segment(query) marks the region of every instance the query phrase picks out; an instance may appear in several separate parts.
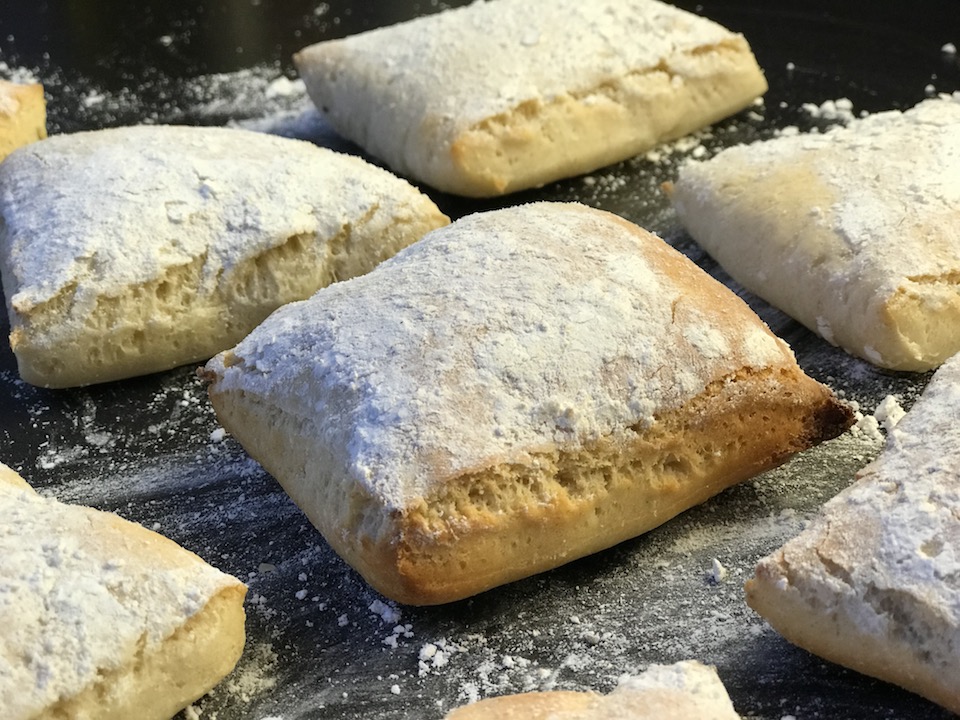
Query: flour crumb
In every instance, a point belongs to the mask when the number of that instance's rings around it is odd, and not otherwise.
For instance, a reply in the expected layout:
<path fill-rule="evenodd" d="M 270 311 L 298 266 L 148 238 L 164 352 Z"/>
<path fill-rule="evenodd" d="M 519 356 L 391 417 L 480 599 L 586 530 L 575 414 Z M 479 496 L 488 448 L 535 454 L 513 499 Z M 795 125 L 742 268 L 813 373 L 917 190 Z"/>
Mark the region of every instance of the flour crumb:
<path fill-rule="evenodd" d="M 847 98 L 842 98 L 835 100 L 827 100 L 819 105 L 812 103 L 803 103 L 801 108 L 814 118 L 832 121 L 838 121 L 845 124 L 855 119 L 853 108 L 853 102 Z"/>
<path fill-rule="evenodd" d="M 888 433 L 894 428 L 905 415 L 906 411 L 903 409 L 898 400 L 894 395 L 887 395 L 878 405 L 874 412 L 874 415 L 877 421 L 884 429 Z"/>
<path fill-rule="evenodd" d="M 713 558 L 711 570 L 708 574 L 708 580 L 713 584 L 719 584 L 723 582 L 728 575 L 728 571 L 717 558 Z"/>
<path fill-rule="evenodd" d="M 383 638 L 381 642 L 392 649 L 396 649 L 399 645 L 400 637 L 408 639 L 414 637 L 413 626 L 409 624 L 405 625 L 398 625 L 394 627 L 391 634 Z"/>
<path fill-rule="evenodd" d="M 895 395 L 887 395 L 877 406 L 872 414 L 866 414 L 861 413 L 858 406 L 854 408 L 855 423 L 850 432 L 854 437 L 881 445 L 885 439 L 884 432 L 889 433 L 896 426 L 906 413 Z"/>
<path fill-rule="evenodd" d="M 875 415 L 864 415 L 858 412 L 855 415 L 856 421 L 851 430 L 854 436 L 869 441 L 880 444 L 884 442 L 884 437 L 880 430 L 879 424 Z"/>
<path fill-rule="evenodd" d="M 456 651 L 456 646 L 452 644 L 448 644 L 445 639 L 441 639 L 434 642 L 429 642 L 422 645 L 418 655 L 418 675 L 422 677 L 442 668 L 448 664 L 451 653 Z"/>
<path fill-rule="evenodd" d="M 92 90 L 81 97 L 81 101 L 84 107 L 89 108 L 103 103 L 106 98 L 104 94 L 95 90 Z"/>
<path fill-rule="evenodd" d="M 387 604 L 378 599 L 369 605 L 369 610 L 380 617 L 385 624 L 396 625 L 400 619 L 402 614 L 398 609 Z"/>
<path fill-rule="evenodd" d="M 303 95 L 306 91 L 303 79 L 291 80 L 283 75 L 269 83 L 265 89 L 264 94 L 267 99 L 272 99 L 280 97 L 288 98 Z"/>
<path fill-rule="evenodd" d="M 944 44 L 941 48 L 941 52 L 947 55 L 953 56 L 957 55 L 958 50 L 956 44 L 949 42 Z"/>
<path fill-rule="evenodd" d="M 225 690 L 243 702 L 248 702 L 258 695 L 276 686 L 276 678 L 273 673 L 278 657 L 270 644 L 261 644 L 248 650 L 249 656 L 224 683 Z"/>

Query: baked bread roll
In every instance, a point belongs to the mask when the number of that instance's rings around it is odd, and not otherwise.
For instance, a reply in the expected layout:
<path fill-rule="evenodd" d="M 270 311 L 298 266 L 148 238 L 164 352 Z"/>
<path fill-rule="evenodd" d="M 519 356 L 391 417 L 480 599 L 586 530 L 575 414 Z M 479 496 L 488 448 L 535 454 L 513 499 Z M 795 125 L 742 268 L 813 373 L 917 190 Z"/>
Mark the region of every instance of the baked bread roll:
<path fill-rule="evenodd" d="M 307 47 L 293 58 L 312 99 L 338 131 L 401 174 L 422 181 L 438 189 L 467 196 L 496 196 L 596 169 L 643 152 L 658 143 L 685 135 L 744 108 L 767 90 L 766 81 L 745 39 L 713 22 L 654 0 L 496 0 L 476 3 L 380 29 Z"/>
<path fill-rule="evenodd" d="M 96 718 L 100 720 L 166 720 L 211 689 L 235 667 L 244 646 L 244 585 L 166 538 L 111 514 L 38 496 L 10 469 L 0 464 L 0 677 L 0 702 L 5 720 L 35 720 L 51 718 Z"/>
<path fill-rule="evenodd" d="M 10 154 L 13 150 L 46 137 L 46 110 L 43 87 L 39 83 L 19 84 L 0 79 L 0 161 Z"/>
<path fill-rule="evenodd" d="M 860 472 L 856 482 L 825 505 L 821 514 L 797 537 L 760 562 L 747 587 L 747 602 L 791 642 L 827 659 L 911 690 L 960 714 L 960 577 L 957 542 L 960 533 L 960 425 L 957 420 L 960 403 L 960 354 L 942 365 L 916 404 L 888 435 L 886 446 L 877 459 Z"/>
<path fill-rule="evenodd" d="M 450 602 L 564 563 L 648 531 L 689 507 L 847 428 L 852 414 L 828 389 L 804 375 L 789 351 L 736 296 L 658 238 L 613 215 L 574 204 L 540 203 L 469 216 L 426 237 L 368 275 L 324 289 L 308 300 L 279 309 L 234 349 L 214 357 L 206 367 L 210 396 L 221 422 L 281 484 L 339 554 L 384 595 L 407 604 Z"/>
<path fill-rule="evenodd" d="M 683 164 L 670 195 L 679 217 L 694 238 L 741 284 L 841 348 L 886 369 L 920 371 L 932 369 L 960 350 L 960 93 L 924 101 L 911 110 L 876 114 L 822 134 L 783 136 L 764 142 L 727 149 L 710 160 Z"/>
<path fill-rule="evenodd" d="M 0 167 L 2 229 L 0 233 L 0 267 L 12 330 L 10 338 L 22 379 L 39 386 L 62 387 L 89 384 L 158 371 L 205 359 L 237 342 L 280 304 L 307 297 L 324 285 L 365 272 L 429 230 L 448 222 L 433 203 L 409 184 L 361 160 L 301 142 L 243 130 L 206 127 L 140 126 L 56 136 L 14 152 Z"/>
<path fill-rule="evenodd" d="M 453 710 L 446 716 L 446 720 L 740 720 L 715 669 L 694 661 L 684 661 L 669 665 L 653 665 L 638 676 L 623 676 L 614 690 L 606 696 L 591 692 L 562 691 L 534 692 L 491 698 Z"/>

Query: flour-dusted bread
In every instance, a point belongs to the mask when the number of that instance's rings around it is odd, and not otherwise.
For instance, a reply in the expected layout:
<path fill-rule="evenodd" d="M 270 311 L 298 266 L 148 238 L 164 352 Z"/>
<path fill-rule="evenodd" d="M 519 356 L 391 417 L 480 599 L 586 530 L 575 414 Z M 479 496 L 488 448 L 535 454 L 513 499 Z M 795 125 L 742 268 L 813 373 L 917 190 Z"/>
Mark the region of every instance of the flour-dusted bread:
<path fill-rule="evenodd" d="M 21 84 L 0 79 L 0 161 L 10 154 L 13 150 L 46 137 L 46 108 L 43 87 L 39 83 Z"/>
<path fill-rule="evenodd" d="M 206 366 L 211 399 L 222 423 L 278 480 L 338 552 L 384 594 L 402 602 L 424 604 L 451 601 L 556 566 L 640 534 L 722 490 L 844 430 L 851 411 L 800 370 L 790 352 L 737 297 L 664 242 L 616 216 L 573 204 L 542 203 L 469 216 L 430 234 L 366 276 L 326 288 L 307 301 L 281 308 L 235 348 L 219 355 Z"/>
<path fill-rule="evenodd" d="M 208 358 L 237 342 L 279 305 L 306 297 L 333 281 L 359 275 L 447 220 L 431 201 L 406 182 L 355 157 L 339 154 L 304 142 L 236 129 L 165 126 L 138 126 L 57 136 L 18 150 L 0 166 L 0 267 L 12 330 L 10 339 L 23 380 L 37 385 L 64 387 L 105 381 L 162 370 Z"/>
<path fill-rule="evenodd" d="M 16 471 L 0 462 L 0 487 L 6 486 L 11 488 L 11 486 L 20 488 L 30 490 L 30 486 Z"/>
<path fill-rule="evenodd" d="M 822 512 L 803 533 L 760 562 L 747 587 L 748 602 L 790 641 L 827 659 L 914 691 L 960 714 L 960 518 L 960 354 L 942 365 L 916 404 L 889 434 L 886 446 L 877 459 L 859 473 L 856 483 L 826 504 Z"/>
<path fill-rule="evenodd" d="M 0 464 L 0 706 L 4 720 L 37 720 L 67 718 L 107 720 L 165 720 L 211 689 L 234 668 L 244 646 L 244 585 L 166 538 L 107 512 L 63 504 L 36 494 L 10 469 Z"/>
<path fill-rule="evenodd" d="M 492 0 L 423 17 L 408 22 L 307 47 L 293 58 L 313 100 L 338 131 L 397 171 L 445 191 L 470 196 L 495 196 L 586 172 L 645 151 L 659 142 L 677 138 L 740 110 L 766 91 L 766 81 L 745 39 L 711 21 L 654 0 Z"/>
<path fill-rule="evenodd" d="M 622 677 L 614 690 L 606 696 L 591 692 L 562 691 L 534 692 L 491 698 L 452 710 L 444 720 L 740 720 L 715 669 L 695 661 L 683 661 L 670 665 L 652 665 L 639 675 Z"/>
<path fill-rule="evenodd" d="M 671 194 L 680 219 L 692 235 L 736 280 L 832 343 L 879 366 L 892 369 L 921 371 L 934 368 L 960 349 L 960 93 L 924 101 L 911 110 L 879 113 L 822 134 L 787 136 L 725 150 L 709 161 L 684 164 Z"/>

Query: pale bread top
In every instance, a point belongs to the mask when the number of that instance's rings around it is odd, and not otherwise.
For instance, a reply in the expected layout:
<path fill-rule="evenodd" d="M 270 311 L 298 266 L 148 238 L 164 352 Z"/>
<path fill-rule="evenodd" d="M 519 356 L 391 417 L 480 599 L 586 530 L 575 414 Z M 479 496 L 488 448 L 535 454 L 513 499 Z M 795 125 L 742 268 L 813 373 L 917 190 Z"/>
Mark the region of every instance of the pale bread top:
<path fill-rule="evenodd" d="M 728 102 L 740 103 L 720 114 L 729 114 L 763 93 L 767 86 L 743 37 L 710 20 L 655 0 L 495 0 L 478 2 L 340 39 L 307 46 L 294 59 L 312 97 L 338 130 L 402 174 L 422 179 L 441 189 L 471 195 L 499 194 L 481 182 L 460 177 L 454 155 L 474 152 L 455 143 L 469 130 L 490 121 L 492 136 L 517 123 L 516 131 L 504 131 L 500 152 L 509 156 L 527 141 L 524 135 L 538 131 L 523 124 L 560 99 L 569 99 L 596 111 L 590 130 L 602 136 L 615 115 L 613 106 L 630 105 L 630 99 L 617 95 L 642 92 L 619 84 L 657 73 L 667 80 L 651 91 L 647 113 L 676 99 L 686 82 L 730 71 L 723 60 L 704 61 L 708 51 L 727 45 L 750 69 L 741 80 L 714 81 L 711 101 L 725 107 Z M 539 129 L 539 133 L 557 133 L 557 144 L 568 143 L 561 126 L 572 119 L 560 117 L 556 127 Z M 716 119 L 709 107 L 690 106 L 688 114 L 703 116 L 701 126 Z M 643 125 L 646 120 L 641 110 L 632 124 Z M 631 154 L 610 158 L 598 151 L 608 164 Z M 567 107 L 558 112 L 572 116 L 578 111 Z M 582 171 L 580 160 L 570 165 Z"/>
<path fill-rule="evenodd" d="M 640 674 L 621 677 L 616 688 L 608 695 L 586 692 L 565 691 L 535 692 L 492 698 L 454 710 L 446 716 L 446 720 L 658 720 L 740 720 L 715 669 L 695 661 L 683 661 L 668 665 L 651 665 Z"/>
<path fill-rule="evenodd" d="M 160 277 L 166 269 L 204 257 L 202 293 L 206 293 L 236 266 L 297 235 L 331 237 L 356 219 L 387 209 L 399 219 L 416 212 L 422 195 L 408 183 L 358 158 L 337 153 L 305 142 L 237 129 L 176 126 L 136 126 L 55 136 L 15 151 L 0 167 L 0 207 L 6 230 L 0 237 L 0 259 L 8 304 L 24 314 L 75 284 L 77 308 L 92 307 L 97 295 L 119 295 L 124 289 Z"/>
<path fill-rule="evenodd" d="M 960 331 L 931 317 L 951 306 L 953 319 L 960 311 L 960 93 L 924 101 L 910 110 L 882 112 L 821 133 L 786 136 L 725 150 L 709 161 L 684 163 L 672 194 L 678 212 L 695 237 L 737 280 L 832 342 L 881 366 L 905 369 L 929 369 L 960 349 Z"/>
<path fill-rule="evenodd" d="M 925 605 L 926 612 L 944 621 L 952 630 L 952 650 L 954 657 L 960 633 L 960 522 L 960 354 L 943 364 L 915 404 L 890 432 L 882 453 L 858 474 L 857 482 L 828 502 L 820 514 L 801 535 L 789 541 L 782 549 L 761 561 L 759 567 L 777 579 L 776 592 L 788 591 L 792 582 L 801 582 L 806 602 L 825 609 L 842 603 L 847 614 L 855 619 L 857 633 L 909 640 L 922 630 L 915 627 L 907 636 L 892 629 L 900 620 L 891 607 Z M 789 568 L 788 574 L 777 568 Z"/>
<path fill-rule="evenodd" d="M 31 718 L 62 699 L 71 697 L 102 679 L 98 673 L 116 669 L 136 654 L 139 643 L 148 653 L 198 612 L 218 591 L 242 585 L 236 579 L 215 569 L 168 539 L 116 516 L 85 507 L 67 505 L 36 494 L 10 469 L 0 464 L 0 629 L 0 704 L 6 717 Z"/>
<path fill-rule="evenodd" d="M 532 463 L 531 453 L 555 447 L 573 449 L 592 440 L 654 423 L 657 412 L 678 407 L 713 382 L 745 368 L 796 367 L 791 351 L 739 299 L 658 238 L 613 215 L 574 204 L 539 203 L 469 216 L 431 233 L 367 275 L 327 287 L 308 300 L 282 307 L 233 349 L 217 356 L 206 366 L 215 379 L 211 393 L 241 391 L 308 424 L 334 456 L 330 461 L 389 509 L 402 509 L 452 477 L 499 463 Z"/>

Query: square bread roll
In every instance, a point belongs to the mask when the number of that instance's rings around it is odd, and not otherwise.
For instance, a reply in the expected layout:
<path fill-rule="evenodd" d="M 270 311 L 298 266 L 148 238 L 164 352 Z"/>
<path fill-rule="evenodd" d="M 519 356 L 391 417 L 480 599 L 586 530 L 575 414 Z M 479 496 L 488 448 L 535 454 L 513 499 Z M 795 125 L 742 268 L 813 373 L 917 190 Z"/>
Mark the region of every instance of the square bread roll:
<path fill-rule="evenodd" d="M 796 452 L 844 431 L 852 412 L 798 367 L 791 352 L 742 301 L 667 244 L 617 216 L 574 204 L 539 203 L 469 216 L 428 235 L 366 276 L 325 288 L 310 299 L 281 308 L 232 350 L 220 354 L 205 366 L 211 400 L 222 423 L 281 484 L 339 554 L 384 595 L 404 603 L 423 604 L 450 602 L 570 561 L 638 535 L 739 481 L 779 464 Z"/>
<path fill-rule="evenodd" d="M 364 273 L 429 230 L 449 222 L 433 202 L 406 182 L 362 160 L 302 142 L 243 130 L 209 127 L 137 126 L 56 136 L 18 150 L 0 165 L 0 269 L 11 325 L 10 339 L 22 379 L 35 385 L 62 387 L 90 384 L 158 371 L 206 359 L 236 343 L 279 305 L 306 297 L 331 282 Z"/>
<path fill-rule="evenodd" d="M 43 86 L 38 83 L 20 84 L 0 79 L 0 162 L 9 155 L 13 150 L 46 137 L 46 109 Z"/>
<path fill-rule="evenodd" d="M 884 368 L 913 371 L 931 370 L 960 350 L 960 93 L 924 101 L 911 110 L 879 113 L 820 134 L 794 135 L 727 149 L 708 161 L 685 163 L 669 193 L 680 219 L 692 236 L 741 284 L 842 349 Z"/>
<path fill-rule="evenodd" d="M 509 193 L 589 171 L 641 153 L 661 142 L 681 137 L 744 108 L 767 90 L 766 81 L 745 39 L 711 21 L 654 0 L 493 0 L 425 16 L 412 21 L 306 47 L 293 58 L 311 97 L 336 130 L 401 174 L 450 193 L 483 197 Z"/>
<path fill-rule="evenodd" d="M 940 367 L 919 400 L 890 433 L 881 455 L 859 473 L 856 482 L 825 505 L 822 513 L 797 537 L 760 562 L 747 586 L 747 602 L 788 640 L 828 660 L 906 688 L 960 714 L 960 704 L 960 537 L 960 354 Z"/>
<path fill-rule="evenodd" d="M 16 473 L 0 463 L 0 657 L 0 703 L 4 720 L 35 720 L 39 718 L 96 718 L 100 720 L 166 720 L 206 693 L 234 668 L 244 647 L 244 585 L 168 539 L 109 513 L 63 504 L 36 494 Z"/>
<path fill-rule="evenodd" d="M 722 682 L 714 668 L 695 661 L 683 661 L 669 665 L 652 665 L 638 675 L 621 677 L 616 688 L 608 696 L 591 692 L 561 691 L 532 692 L 491 698 L 458 708 L 449 713 L 444 720 L 740 720 Z"/>

